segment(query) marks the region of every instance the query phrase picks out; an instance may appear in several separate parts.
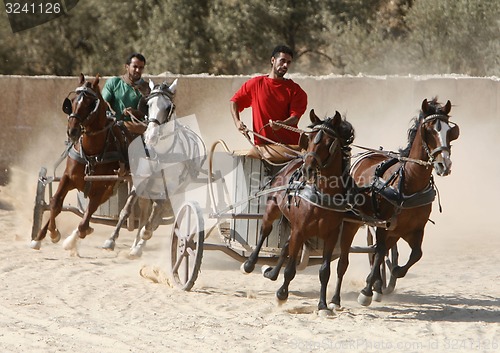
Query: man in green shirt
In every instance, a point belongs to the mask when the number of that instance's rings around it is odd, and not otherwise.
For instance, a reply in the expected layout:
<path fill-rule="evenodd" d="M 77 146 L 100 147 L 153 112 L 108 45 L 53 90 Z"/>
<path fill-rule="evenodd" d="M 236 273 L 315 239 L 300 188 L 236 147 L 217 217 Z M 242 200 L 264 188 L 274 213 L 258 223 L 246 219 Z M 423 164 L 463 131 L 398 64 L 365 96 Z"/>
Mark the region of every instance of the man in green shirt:
<path fill-rule="evenodd" d="M 146 64 L 146 59 L 141 53 L 132 53 L 127 59 L 125 65 L 125 74 L 121 76 L 108 79 L 105 84 L 102 91 L 102 95 L 116 119 L 119 121 L 124 121 L 124 124 L 130 132 L 137 134 L 143 134 L 145 126 L 131 118 L 133 117 L 144 120 L 145 114 L 137 109 L 139 101 L 143 96 L 147 96 L 150 92 L 149 85 L 141 78 Z"/>

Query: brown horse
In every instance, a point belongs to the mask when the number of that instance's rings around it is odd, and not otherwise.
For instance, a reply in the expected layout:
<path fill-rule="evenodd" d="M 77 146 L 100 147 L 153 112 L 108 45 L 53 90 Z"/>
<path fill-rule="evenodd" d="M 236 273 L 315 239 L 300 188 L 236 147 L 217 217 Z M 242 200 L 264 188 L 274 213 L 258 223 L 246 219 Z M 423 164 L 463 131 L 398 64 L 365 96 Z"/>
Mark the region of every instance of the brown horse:
<path fill-rule="evenodd" d="M 310 118 L 312 123 L 309 127 L 313 130 L 307 135 L 307 140 L 300 144 L 307 149 L 303 159 L 298 159 L 291 162 L 273 178 L 269 188 L 288 186 L 286 190 L 281 190 L 271 194 L 267 198 L 266 210 L 264 214 L 258 246 L 251 255 L 242 268 L 247 272 L 251 272 L 255 265 L 260 247 L 271 231 L 273 222 L 283 214 L 290 223 L 291 230 L 290 235 L 281 253 L 276 266 L 265 269 L 264 276 L 272 280 L 276 280 L 286 259 L 288 259 L 284 272 L 284 283 L 278 290 L 276 294 L 279 300 L 286 300 L 288 296 L 288 287 L 295 275 L 298 256 L 305 242 L 312 237 L 316 236 L 324 240 L 323 261 L 319 271 L 321 284 L 320 299 L 318 306 L 318 310 L 328 310 L 326 300 L 326 289 L 330 274 L 330 265 L 332 258 L 332 253 L 338 239 L 343 218 L 342 213 L 333 211 L 337 209 L 344 209 L 345 205 L 338 205 L 335 201 L 344 199 L 345 187 L 343 176 L 349 157 L 349 144 L 354 140 L 354 131 L 351 124 L 342 118 L 338 112 L 331 118 L 327 118 L 323 121 L 318 118 L 311 109 Z M 317 167 L 309 168 L 311 161 L 315 161 Z"/>
<path fill-rule="evenodd" d="M 396 156 L 380 152 L 370 152 L 359 158 L 352 166 L 351 173 L 359 191 L 366 201 L 359 208 L 356 222 L 345 222 L 343 226 L 342 239 L 346 242 L 351 242 L 360 226 L 359 217 L 366 224 L 376 226 L 376 250 L 371 271 L 366 280 L 366 286 L 359 295 L 358 302 L 363 305 L 370 305 L 372 298 L 380 302 L 382 293 L 382 283 L 380 267 L 388 251 L 401 237 L 409 244 L 411 251 L 408 261 L 404 266 L 395 266 L 390 273 L 396 278 L 404 277 L 411 266 L 415 264 L 422 256 L 422 244 L 425 226 L 429 218 L 436 192 L 432 176 L 433 169 L 440 176 L 445 176 L 451 173 L 451 142 L 459 137 L 459 127 L 449 120 L 451 107 L 450 100 L 443 106 L 435 97 L 432 101 L 423 100 L 419 117 L 413 119 L 413 124 L 408 133 L 408 145 Z M 331 303 L 335 306 L 340 306 L 340 289 L 343 277 L 348 265 L 348 248 L 345 248 L 339 260 L 339 268 L 336 289 Z"/>
<path fill-rule="evenodd" d="M 56 192 L 50 200 L 50 218 L 31 243 L 32 249 L 40 249 L 41 243 L 49 230 L 52 242 L 58 242 L 62 236 L 56 226 L 55 218 L 61 212 L 64 199 L 70 190 L 76 189 L 82 192 L 89 200 L 87 208 L 79 225 L 64 242 L 64 249 L 76 252 L 76 245 L 78 238 L 83 239 L 93 231 L 89 224 L 91 217 L 98 207 L 112 196 L 117 179 L 85 181 L 85 176 L 109 176 L 116 175 L 119 169 L 124 167 L 126 160 L 127 141 L 130 141 L 130 136 L 117 125 L 115 120 L 107 118 L 105 102 L 101 95 L 99 85 L 99 75 L 96 76 L 93 82 L 85 81 L 85 77 L 81 73 L 80 78 L 80 86 L 65 99 L 63 106 L 63 110 L 68 116 L 67 135 L 73 145 L 69 150 L 65 169 L 60 181 Z"/>

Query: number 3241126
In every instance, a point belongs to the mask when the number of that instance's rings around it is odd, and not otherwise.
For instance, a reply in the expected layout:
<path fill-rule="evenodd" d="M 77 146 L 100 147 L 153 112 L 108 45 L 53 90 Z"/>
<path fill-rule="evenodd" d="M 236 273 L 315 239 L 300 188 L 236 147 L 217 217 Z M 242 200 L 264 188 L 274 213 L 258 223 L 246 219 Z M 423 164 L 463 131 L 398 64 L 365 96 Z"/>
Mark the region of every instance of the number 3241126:
<path fill-rule="evenodd" d="M 37 4 L 33 3 L 10 2 L 6 2 L 5 6 L 7 14 L 59 14 L 61 11 L 61 4 L 57 2 L 53 3 L 41 3 Z"/>

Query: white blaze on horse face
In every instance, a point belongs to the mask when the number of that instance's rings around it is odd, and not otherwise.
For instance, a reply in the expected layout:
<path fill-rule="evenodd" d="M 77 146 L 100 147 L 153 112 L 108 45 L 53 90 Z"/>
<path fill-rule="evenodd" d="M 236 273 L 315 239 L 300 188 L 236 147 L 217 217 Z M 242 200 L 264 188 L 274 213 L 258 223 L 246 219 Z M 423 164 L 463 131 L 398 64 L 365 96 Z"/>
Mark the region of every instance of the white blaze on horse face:
<path fill-rule="evenodd" d="M 148 117 L 149 123 L 146 131 L 144 134 L 144 139 L 146 146 L 150 147 L 156 145 L 159 137 L 160 129 L 160 125 L 164 124 L 169 116 L 172 106 L 172 102 L 164 94 L 160 94 L 151 98 L 148 102 Z"/>
<path fill-rule="evenodd" d="M 447 146 L 447 137 L 448 131 L 452 130 L 448 124 L 441 121 L 438 121 L 435 126 L 434 129 L 437 131 L 439 139 L 441 146 Z"/>
<path fill-rule="evenodd" d="M 449 150 L 442 150 L 436 158 L 437 165 L 435 167 L 438 175 L 445 175 L 449 174 L 451 169 L 452 163 L 450 154 Z M 451 129 L 449 124 L 438 120 L 434 127 L 434 129 L 437 133 L 440 145 L 440 146 L 449 147 L 447 144 L 447 137 L 448 133 Z"/>
<path fill-rule="evenodd" d="M 84 99 L 84 95 L 82 94 L 80 94 L 77 100 L 77 107 L 81 105 L 82 104 Z"/>

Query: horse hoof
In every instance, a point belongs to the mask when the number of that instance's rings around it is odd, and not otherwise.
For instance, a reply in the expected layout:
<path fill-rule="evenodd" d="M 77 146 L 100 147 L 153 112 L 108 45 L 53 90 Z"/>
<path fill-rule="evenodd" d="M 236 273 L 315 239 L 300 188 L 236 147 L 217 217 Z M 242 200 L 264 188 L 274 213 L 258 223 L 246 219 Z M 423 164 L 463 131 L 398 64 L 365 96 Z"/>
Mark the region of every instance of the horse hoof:
<path fill-rule="evenodd" d="M 254 271 L 255 265 L 249 262 L 250 261 L 245 261 L 240 267 L 240 271 L 244 274 L 248 274 Z"/>
<path fill-rule="evenodd" d="M 79 238 L 83 239 L 88 235 L 92 234 L 94 232 L 94 228 L 90 227 L 88 227 L 88 229 L 84 231 L 78 231 Z"/>
<path fill-rule="evenodd" d="M 76 246 L 78 239 L 78 233 L 79 233 L 76 229 L 75 231 L 67 237 L 64 241 L 62 245 L 64 250 L 73 250 L 77 247 Z"/>
<path fill-rule="evenodd" d="M 140 258 L 142 255 L 142 248 L 139 246 L 133 247 L 129 254 L 130 257 L 133 258 Z"/>
<path fill-rule="evenodd" d="M 363 306 L 368 306 L 370 305 L 372 301 L 372 297 L 371 296 L 367 296 L 362 293 L 360 293 L 357 300 L 359 304 L 361 304 Z"/>
<path fill-rule="evenodd" d="M 284 302 L 287 301 L 288 297 L 288 290 L 279 290 L 276 292 L 276 296 L 277 298 L 280 302 Z"/>
<path fill-rule="evenodd" d="M 383 297 L 382 293 L 374 292 L 373 295 L 373 301 L 377 302 L 381 302 L 382 301 L 382 297 Z"/>
<path fill-rule="evenodd" d="M 332 311 L 343 311 L 344 309 L 345 308 L 341 306 L 332 302 L 328 304 L 328 309 Z"/>
<path fill-rule="evenodd" d="M 35 250 L 40 250 L 41 246 L 41 241 L 32 240 L 30 244 L 30 247 Z"/>
<path fill-rule="evenodd" d="M 140 238 L 142 238 L 144 240 L 150 240 L 154 232 L 146 230 L 144 226 L 140 232 Z"/>
<path fill-rule="evenodd" d="M 115 247 L 115 241 L 111 239 L 107 239 L 103 245 L 102 247 L 103 249 L 113 251 Z"/>
<path fill-rule="evenodd" d="M 55 233 L 56 233 L 54 237 L 53 238 L 51 233 L 51 239 L 52 243 L 57 243 L 59 242 L 61 238 L 61 235 L 58 229 L 57 231 L 56 229 Z"/>
<path fill-rule="evenodd" d="M 320 309 L 322 310 L 318 310 L 318 316 L 321 317 L 330 317 L 334 315 L 333 311 L 329 309 Z"/>
<path fill-rule="evenodd" d="M 396 278 L 401 278 L 405 276 L 406 274 L 406 272 L 404 272 L 402 267 L 398 266 L 397 266 L 393 268 L 391 274 Z"/>
<path fill-rule="evenodd" d="M 268 265 L 263 265 L 261 268 L 261 272 L 263 276 L 272 269 L 272 267 Z"/>

